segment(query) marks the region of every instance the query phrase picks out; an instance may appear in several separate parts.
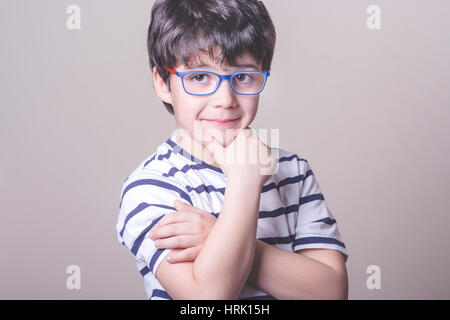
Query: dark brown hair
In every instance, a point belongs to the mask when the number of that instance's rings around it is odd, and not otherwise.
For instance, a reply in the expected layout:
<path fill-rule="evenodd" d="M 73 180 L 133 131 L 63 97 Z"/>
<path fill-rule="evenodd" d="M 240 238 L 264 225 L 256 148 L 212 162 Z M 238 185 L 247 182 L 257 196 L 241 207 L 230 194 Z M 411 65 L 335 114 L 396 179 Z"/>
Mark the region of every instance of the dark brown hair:
<path fill-rule="evenodd" d="M 219 60 L 220 64 L 225 63 L 231 66 L 235 65 L 237 57 L 246 52 L 250 53 L 258 63 L 262 65 L 263 70 L 270 71 L 271 64 L 274 51 L 276 37 L 274 25 L 262 1 L 254 0 L 157 0 L 152 9 L 151 20 L 148 30 L 147 46 L 151 71 L 156 66 L 158 72 L 164 81 L 169 85 L 169 72 L 162 67 L 172 68 L 182 62 L 187 68 L 192 58 L 203 52 L 207 52 L 212 60 Z M 163 102 L 169 113 L 174 114 L 173 105 Z M 217 46 L 222 51 L 218 57 L 214 57 L 214 50 Z"/>

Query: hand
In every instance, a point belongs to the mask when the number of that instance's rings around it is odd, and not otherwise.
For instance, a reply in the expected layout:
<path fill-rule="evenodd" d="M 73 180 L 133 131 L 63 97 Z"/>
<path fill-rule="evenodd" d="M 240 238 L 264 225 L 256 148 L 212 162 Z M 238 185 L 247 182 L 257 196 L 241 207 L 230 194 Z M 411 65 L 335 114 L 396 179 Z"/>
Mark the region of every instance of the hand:
<path fill-rule="evenodd" d="M 207 142 L 205 146 L 213 156 L 215 160 L 220 166 L 227 178 L 231 177 L 240 181 L 245 181 L 262 186 L 275 172 L 277 161 L 267 146 L 258 138 L 253 136 L 252 129 L 246 128 L 238 131 L 233 140 L 223 148 L 224 137 L 221 136 L 221 132 L 216 130 L 204 133 L 203 141 Z"/>
<path fill-rule="evenodd" d="M 151 230 L 149 237 L 155 241 L 156 248 L 185 249 L 168 254 L 167 261 L 171 263 L 193 261 L 196 259 L 204 242 L 207 238 L 210 231 L 216 222 L 216 218 L 209 212 L 196 208 L 187 203 L 175 199 L 174 206 L 177 211 L 165 215 Z"/>

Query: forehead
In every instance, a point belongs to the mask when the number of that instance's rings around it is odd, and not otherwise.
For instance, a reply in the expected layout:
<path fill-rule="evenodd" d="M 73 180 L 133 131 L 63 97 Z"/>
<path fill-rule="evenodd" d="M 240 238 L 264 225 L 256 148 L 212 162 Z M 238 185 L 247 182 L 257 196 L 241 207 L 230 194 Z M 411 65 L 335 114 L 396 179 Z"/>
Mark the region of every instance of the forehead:
<path fill-rule="evenodd" d="M 253 56 L 246 51 L 240 55 L 235 57 L 234 63 L 230 64 L 226 60 L 221 61 L 221 54 L 219 50 L 215 48 L 214 52 L 214 56 L 212 58 L 207 52 L 201 51 L 192 56 L 184 67 L 187 69 L 210 69 L 228 71 L 226 70 L 243 69 L 241 68 L 250 69 L 261 69 L 261 64 L 257 62 Z"/>

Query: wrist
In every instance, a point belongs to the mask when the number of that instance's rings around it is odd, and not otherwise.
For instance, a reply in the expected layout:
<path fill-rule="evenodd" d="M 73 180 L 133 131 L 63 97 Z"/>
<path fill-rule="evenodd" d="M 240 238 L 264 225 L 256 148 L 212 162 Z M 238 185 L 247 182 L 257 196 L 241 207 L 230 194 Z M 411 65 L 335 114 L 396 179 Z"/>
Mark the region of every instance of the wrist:
<path fill-rule="evenodd" d="M 227 187 L 232 186 L 236 188 L 238 188 L 245 189 L 248 193 L 248 191 L 257 190 L 260 192 L 264 184 L 261 180 L 257 178 L 255 179 L 252 177 L 246 177 L 238 175 L 231 175 L 227 177 Z"/>

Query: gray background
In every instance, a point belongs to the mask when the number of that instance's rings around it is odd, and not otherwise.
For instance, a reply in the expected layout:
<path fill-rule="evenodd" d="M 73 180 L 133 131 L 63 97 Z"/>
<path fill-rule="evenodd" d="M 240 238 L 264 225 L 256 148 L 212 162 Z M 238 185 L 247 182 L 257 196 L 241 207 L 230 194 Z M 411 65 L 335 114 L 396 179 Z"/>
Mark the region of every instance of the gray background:
<path fill-rule="evenodd" d="M 309 160 L 350 253 L 348 263 L 351 299 L 450 299 L 450 281 L 449 189 L 450 121 L 450 2 L 445 0 L 350 1 L 321 1 L 265 0 L 278 35 L 271 77 L 261 97 L 259 110 L 253 128 L 280 128 L 280 146 Z M 154 93 L 146 52 L 146 34 L 153 1 L 85 0 L 60 1 L 0 0 L 1 71 L 0 76 L 0 197 L 1 201 L 0 264 L 0 298 L 45 299 L 146 299 L 143 281 L 128 250 L 117 242 L 115 227 L 122 183 L 129 173 L 170 135 L 176 124 Z M 71 3 L 81 7 L 81 30 L 70 31 L 66 28 L 67 8 Z M 66 268 L 73 263 L 81 267 L 81 290 L 68 290 Z M 381 30 L 368 30 L 366 9 L 371 3 L 381 7 Z M 381 269 L 381 290 L 369 290 L 366 286 L 368 265 L 378 265 Z"/>

